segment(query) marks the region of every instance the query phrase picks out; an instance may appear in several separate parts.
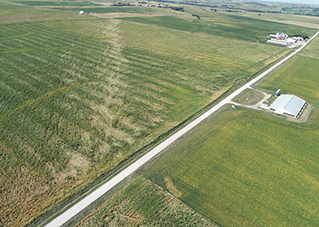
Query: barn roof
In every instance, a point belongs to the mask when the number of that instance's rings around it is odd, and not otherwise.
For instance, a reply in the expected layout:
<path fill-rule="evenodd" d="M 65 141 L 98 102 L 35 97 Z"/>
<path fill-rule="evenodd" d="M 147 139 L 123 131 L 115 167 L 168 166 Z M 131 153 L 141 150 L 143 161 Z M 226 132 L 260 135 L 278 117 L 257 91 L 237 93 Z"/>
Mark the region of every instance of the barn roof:
<path fill-rule="evenodd" d="M 304 106 L 306 102 L 306 101 L 294 95 L 282 95 L 278 97 L 270 107 L 270 109 L 273 109 L 276 113 L 281 114 L 286 114 L 290 115 L 294 117 L 297 117 Z"/>

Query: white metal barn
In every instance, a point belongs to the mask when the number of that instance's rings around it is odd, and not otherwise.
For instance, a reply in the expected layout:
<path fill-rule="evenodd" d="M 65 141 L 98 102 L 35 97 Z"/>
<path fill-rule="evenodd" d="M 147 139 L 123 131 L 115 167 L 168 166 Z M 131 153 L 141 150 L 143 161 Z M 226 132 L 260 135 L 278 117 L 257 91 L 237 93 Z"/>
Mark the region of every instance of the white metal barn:
<path fill-rule="evenodd" d="M 284 114 L 297 118 L 300 113 L 306 104 L 306 101 L 294 95 L 280 95 L 272 104 L 269 109 L 275 111 L 275 113 L 282 115 Z"/>
<path fill-rule="evenodd" d="M 294 43 L 294 41 L 288 40 L 284 40 L 270 39 L 272 40 L 268 40 L 265 42 L 275 44 L 288 46 L 289 45 L 293 43 Z"/>

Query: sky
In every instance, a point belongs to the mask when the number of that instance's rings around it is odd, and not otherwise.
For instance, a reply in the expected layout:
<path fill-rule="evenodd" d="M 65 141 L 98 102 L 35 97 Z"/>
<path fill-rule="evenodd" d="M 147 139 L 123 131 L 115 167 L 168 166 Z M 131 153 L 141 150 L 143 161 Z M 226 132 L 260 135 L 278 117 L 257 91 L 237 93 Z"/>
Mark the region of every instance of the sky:
<path fill-rule="evenodd" d="M 275 2 L 279 2 L 292 3 L 307 4 L 315 4 L 319 5 L 319 0 L 260 0 L 262 1 L 266 1 L 271 2 L 269 1 Z"/>

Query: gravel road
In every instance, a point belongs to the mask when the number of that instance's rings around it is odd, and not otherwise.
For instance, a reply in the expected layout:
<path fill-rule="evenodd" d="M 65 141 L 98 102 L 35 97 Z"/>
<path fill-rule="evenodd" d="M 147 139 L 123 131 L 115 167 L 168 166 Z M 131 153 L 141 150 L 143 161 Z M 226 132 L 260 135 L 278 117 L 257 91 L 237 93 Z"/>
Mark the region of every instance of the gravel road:
<path fill-rule="evenodd" d="M 179 138 L 185 134 L 196 126 L 213 113 L 220 109 L 224 105 L 231 102 L 232 99 L 247 88 L 258 81 L 265 76 L 270 72 L 276 69 L 303 49 L 313 39 L 318 35 L 319 30 L 307 43 L 285 58 L 240 88 L 231 94 L 215 106 L 210 109 L 202 115 L 177 132 L 154 148 L 149 152 L 140 158 L 100 187 L 83 199 L 60 215 L 54 219 L 45 226 L 50 227 L 54 227 L 61 226 L 84 209 L 89 205 L 111 189 L 112 188 L 134 172 L 147 162 L 166 148 Z"/>

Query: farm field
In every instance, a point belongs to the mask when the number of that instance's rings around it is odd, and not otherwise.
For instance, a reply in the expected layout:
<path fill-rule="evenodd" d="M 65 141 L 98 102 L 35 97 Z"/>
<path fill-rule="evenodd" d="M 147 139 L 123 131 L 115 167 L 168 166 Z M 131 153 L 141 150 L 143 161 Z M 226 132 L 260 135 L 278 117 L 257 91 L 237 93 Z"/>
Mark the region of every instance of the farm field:
<path fill-rule="evenodd" d="M 184 17 L 174 17 L 174 19 L 168 16 L 154 17 L 137 17 L 123 18 L 122 20 L 132 21 L 141 23 L 152 24 L 161 27 L 166 27 L 172 29 L 197 33 L 204 33 L 221 37 L 225 37 L 247 41 L 264 43 L 268 35 L 279 31 L 283 31 L 287 34 L 308 34 L 309 38 L 318 30 L 280 23 L 236 15 L 232 15 L 224 13 L 217 13 L 212 14 L 210 17 L 205 17 L 200 20 Z"/>
<path fill-rule="evenodd" d="M 77 227 L 96 226 L 207 226 L 218 227 L 216 225 L 188 207 L 162 191 L 142 177 L 138 177 L 131 183 L 102 205 L 99 209 L 88 215 L 89 216 L 75 226 Z"/>
<path fill-rule="evenodd" d="M 55 9 L 71 11 L 77 11 L 77 12 L 82 10 L 86 12 L 99 13 L 111 13 L 115 12 L 128 13 L 147 13 L 164 12 L 164 10 L 155 8 L 139 7 L 118 7 L 112 6 L 114 7 L 99 7 L 89 8 L 85 7 L 81 8 L 52 8 Z"/>
<path fill-rule="evenodd" d="M 232 86 L 239 79 L 252 76 L 272 62 L 288 53 L 289 49 L 226 38 L 222 39 L 206 34 L 192 33 L 116 20 L 107 20 L 89 16 L 23 6 L 0 2 L 0 44 L 1 48 L 0 75 L 0 183 L 1 187 L 0 206 L 0 219 L 5 226 L 22 226 L 54 207 L 66 198 L 81 190 L 95 179 L 115 167 L 124 160 L 210 103 Z"/>
<path fill-rule="evenodd" d="M 24 7 L 20 5 L 15 4 L 11 4 L 0 1 L 0 24 L 21 23 L 34 22 L 32 23 L 38 22 L 42 22 L 56 20 L 73 20 L 79 17 L 75 17 L 78 15 L 71 14 L 63 11 L 43 10 L 40 10 L 33 7 L 28 7 L 26 6 Z M 1 33 L 2 37 L 4 34 Z M 89 19 L 91 18 L 86 18 Z"/>
<path fill-rule="evenodd" d="M 170 192 L 188 205 L 222 226 L 315 226 L 319 223 L 318 215 L 319 209 L 317 195 L 319 188 L 318 184 L 319 170 L 318 159 L 319 113 L 317 109 L 305 123 L 299 123 L 291 122 L 252 110 L 238 107 L 236 109 L 219 115 L 206 123 L 176 145 L 144 173 L 144 177 L 151 180 Z M 262 88 L 274 91 L 279 87 L 286 93 L 290 92 L 318 105 L 318 94 L 315 88 L 319 86 L 319 82 L 315 75 L 316 67 L 315 61 L 318 54 L 318 37 L 306 49 L 259 85 Z M 285 83 L 290 83 L 290 86 L 282 87 Z"/>
<path fill-rule="evenodd" d="M 250 17 L 258 19 L 267 20 L 278 22 L 286 24 L 292 24 L 307 27 L 319 29 L 318 23 L 319 21 L 319 18 L 314 16 L 313 17 L 309 16 L 298 15 L 288 14 L 280 14 L 266 13 L 261 13 L 260 17 L 258 13 L 243 12 L 239 13 L 233 13 L 236 15 Z"/>
<path fill-rule="evenodd" d="M 201 15 L 205 15 L 210 14 L 215 12 L 204 13 L 202 9 L 206 10 L 207 9 L 214 9 L 219 11 L 217 12 L 226 12 L 229 14 L 248 13 L 246 12 L 252 13 L 256 15 L 262 14 L 283 15 L 287 14 L 292 15 L 296 14 L 297 15 L 318 16 L 318 10 L 316 5 L 299 4 L 298 5 L 281 2 L 268 2 L 238 1 L 207 1 L 187 2 L 178 0 L 173 2 L 177 3 L 178 2 L 184 6 L 187 6 L 187 10 L 191 9 L 194 12 L 200 13 Z"/>
<path fill-rule="evenodd" d="M 143 174 L 147 178 L 164 188 L 190 206 L 222 226 L 316 226 L 319 220 L 317 214 L 319 210 L 317 195 L 319 191 L 318 181 L 319 171 L 318 138 L 319 134 L 318 125 L 318 110 L 306 124 L 298 124 L 285 121 L 251 110 L 243 110 L 237 106 L 238 110 L 221 115 L 208 122 L 175 147 Z"/>
<path fill-rule="evenodd" d="M 102 6 L 101 4 L 95 3 L 88 1 L 30 1 L 27 0 L 23 1 L 11 1 L 13 2 L 22 4 L 32 6 Z"/>
<path fill-rule="evenodd" d="M 317 38 L 313 40 L 311 45 L 306 48 L 305 50 L 300 53 L 299 54 L 299 55 L 313 58 L 317 58 L 318 60 L 319 56 L 319 39 Z"/>
<path fill-rule="evenodd" d="M 308 47 L 297 56 L 293 59 L 287 63 L 278 70 L 270 77 L 265 81 L 258 85 L 260 88 L 272 91 L 275 91 L 280 88 L 283 93 L 292 94 L 298 94 L 299 96 L 307 101 L 318 103 L 319 97 L 319 90 L 318 92 L 319 80 L 318 74 L 319 68 L 318 62 L 319 56 L 319 47 L 318 49 L 319 40 L 317 37 Z"/>

